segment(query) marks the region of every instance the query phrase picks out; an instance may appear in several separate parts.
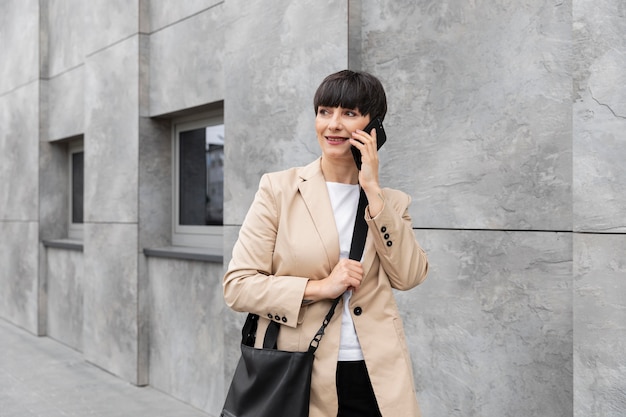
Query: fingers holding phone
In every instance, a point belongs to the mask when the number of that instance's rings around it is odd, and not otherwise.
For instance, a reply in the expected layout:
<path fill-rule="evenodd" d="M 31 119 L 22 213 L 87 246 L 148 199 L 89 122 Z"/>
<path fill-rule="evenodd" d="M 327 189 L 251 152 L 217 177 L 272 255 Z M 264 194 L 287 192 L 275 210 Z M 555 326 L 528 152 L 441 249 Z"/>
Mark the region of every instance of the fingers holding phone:
<path fill-rule="evenodd" d="M 357 167 L 360 171 L 362 164 L 362 153 L 367 151 L 369 148 L 366 146 L 371 143 L 376 143 L 376 150 L 380 149 L 382 145 L 386 142 L 386 135 L 380 118 L 375 118 L 361 131 L 357 131 L 353 133 L 353 140 L 351 150 Z M 375 155 L 378 153 L 374 152 L 369 155 Z"/>
<path fill-rule="evenodd" d="M 353 146 L 351 148 L 355 163 L 357 167 L 361 172 L 359 174 L 359 182 L 366 190 L 368 185 L 378 185 L 378 150 L 386 141 L 386 135 L 380 118 L 375 118 L 362 130 L 358 130 L 352 134 L 352 138 L 351 142 Z"/>

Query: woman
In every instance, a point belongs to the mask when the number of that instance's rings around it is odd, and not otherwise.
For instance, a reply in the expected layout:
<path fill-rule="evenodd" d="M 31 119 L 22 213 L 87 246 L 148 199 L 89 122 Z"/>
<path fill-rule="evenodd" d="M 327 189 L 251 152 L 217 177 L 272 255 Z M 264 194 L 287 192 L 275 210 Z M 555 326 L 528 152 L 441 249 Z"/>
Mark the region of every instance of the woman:
<path fill-rule="evenodd" d="M 414 391 L 411 363 L 401 321 L 391 289 L 408 290 L 420 284 L 426 277 L 428 264 L 426 256 L 415 239 L 408 210 L 411 198 L 402 192 L 381 187 L 379 183 L 379 166 L 375 128 L 368 132 L 362 131 L 374 117 L 384 118 L 387 108 L 385 92 L 379 80 L 370 74 L 345 70 L 328 76 L 320 85 L 314 97 L 315 125 L 322 156 L 307 166 L 263 175 L 253 203 L 242 226 L 224 282 L 225 302 L 236 311 L 257 313 L 261 318 L 258 333 L 263 335 L 271 319 L 282 324 L 278 344 L 280 350 L 305 351 L 322 322 L 333 299 L 343 297 L 316 353 L 312 378 L 310 417 L 359 416 L 409 417 L 420 415 Z M 365 211 L 368 233 L 361 262 L 348 259 L 360 188 L 365 192 L 369 203 Z M 355 146 L 362 155 L 362 170 L 357 169 L 350 147 Z"/>

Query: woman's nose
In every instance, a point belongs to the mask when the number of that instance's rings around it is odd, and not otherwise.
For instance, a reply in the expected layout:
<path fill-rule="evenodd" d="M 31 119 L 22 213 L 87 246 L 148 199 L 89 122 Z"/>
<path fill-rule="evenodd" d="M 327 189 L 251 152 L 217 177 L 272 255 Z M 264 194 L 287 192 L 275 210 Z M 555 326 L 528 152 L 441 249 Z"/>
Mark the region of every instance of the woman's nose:
<path fill-rule="evenodd" d="M 333 130 L 337 130 L 341 129 L 341 120 L 338 114 L 334 113 L 329 122 L 329 129 Z"/>

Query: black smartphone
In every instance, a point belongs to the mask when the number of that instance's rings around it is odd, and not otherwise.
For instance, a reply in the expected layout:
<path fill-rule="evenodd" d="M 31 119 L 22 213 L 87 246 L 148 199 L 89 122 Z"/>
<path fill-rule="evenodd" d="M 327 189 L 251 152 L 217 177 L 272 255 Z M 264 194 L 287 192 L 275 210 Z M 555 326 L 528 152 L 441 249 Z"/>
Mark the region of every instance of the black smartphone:
<path fill-rule="evenodd" d="M 369 134 L 372 129 L 376 129 L 377 149 L 380 149 L 382 145 L 386 142 L 386 134 L 383 127 L 382 122 L 380 118 L 375 118 L 362 130 Z M 354 146 L 351 146 L 351 150 L 357 167 L 360 171 L 362 163 L 361 158 L 361 153 L 359 149 Z"/>

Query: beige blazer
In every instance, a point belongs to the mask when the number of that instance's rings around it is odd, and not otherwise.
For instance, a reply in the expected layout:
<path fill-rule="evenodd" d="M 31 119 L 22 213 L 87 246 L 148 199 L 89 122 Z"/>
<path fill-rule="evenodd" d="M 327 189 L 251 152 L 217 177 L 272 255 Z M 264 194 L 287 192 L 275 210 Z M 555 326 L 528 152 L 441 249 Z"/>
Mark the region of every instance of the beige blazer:
<path fill-rule="evenodd" d="M 303 293 L 308 280 L 322 279 L 328 276 L 339 260 L 339 239 L 325 181 L 320 166 L 320 158 L 307 166 L 264 175 L 261 179 L 259 189 L 241 228 L 224 281 L 224 294 L 227 305 L 236 311 L 257 313 L 261 317 L 258 334 L 263 335 L 270 319 L 282 323 L 277 347 L 282 350 L 304 351 L 320 326 L 332 301 L 322 301 L 302 307 Z M 402 323 L 391 289 L 408 290 L 420 284 L 426 278 L 428 267 L 426 255 L 416 241 L 408 212 L 411 197 L 399 191 L 384 188 L 385 206 L 373 220 L 365 213 L 369 228 L 363 258 L 364 278 L 360 287 L 350 299 L 350 309 L 377 400 L 383 417 L 420 417 L 414 388 L 411 362 Z M 335 381 L 343 304 L 341 300 L 316 353 L 313 371 L 310 410 L 310 417 L 333 417 L 337 415 L 338 404 Z M 262 344 L 262 337 L 257 337 L 257 345 Z"/>

